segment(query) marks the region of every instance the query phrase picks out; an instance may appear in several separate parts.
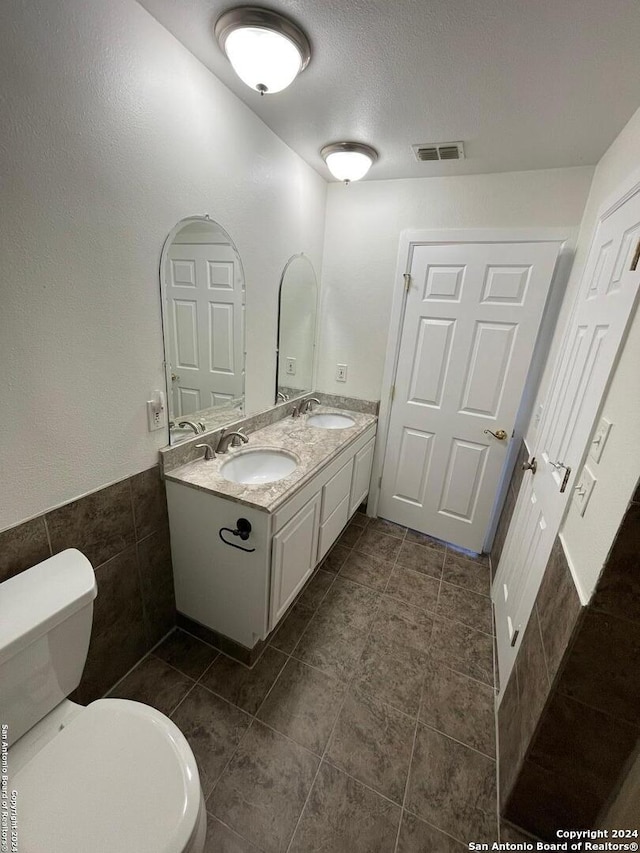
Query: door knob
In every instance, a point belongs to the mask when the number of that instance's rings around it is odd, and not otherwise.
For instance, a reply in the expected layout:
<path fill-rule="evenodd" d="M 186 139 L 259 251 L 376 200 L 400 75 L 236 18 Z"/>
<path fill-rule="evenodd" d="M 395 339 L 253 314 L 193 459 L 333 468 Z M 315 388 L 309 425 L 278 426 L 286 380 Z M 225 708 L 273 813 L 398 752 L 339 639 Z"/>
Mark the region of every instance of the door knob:
<path fill-rule="evenodd" d="M 532 474 L 535 475 L 537 468 L 537 462 L 534 456 L 531 460 L 522 464 L 522 470 L 524 471 L 531 470 Z"/>
<path fill-rule="evenodd" d="M 488 429 L 484 429 L 484 434 L 489 434 L 493 435 L 497 439 L 501 441 L 507 439 L 507 432 L 503 429 L 499 429 L 494 432 Z"/>

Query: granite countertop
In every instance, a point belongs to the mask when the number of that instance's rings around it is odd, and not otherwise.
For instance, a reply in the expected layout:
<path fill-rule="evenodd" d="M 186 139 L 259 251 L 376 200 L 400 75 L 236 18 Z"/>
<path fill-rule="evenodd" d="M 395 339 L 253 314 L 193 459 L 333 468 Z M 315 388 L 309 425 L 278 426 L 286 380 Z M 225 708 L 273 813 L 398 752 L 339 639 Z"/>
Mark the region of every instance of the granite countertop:
<path fill-rule="evenodd" d="M 269 512 L 275 511 L 334 457 L 360 436 L 377 418 L 373 415 L 320 406 L 313 410 L 313 414 L 326 413 L 347 414 L 356 422 L 353 426 L 341 429 L 328 429 L 307 425 L 308 414 L 296 419 L 289 417 L 249 434 L 249 443 L 239 448 L 229 448 L 229 452 L 207 462 L 201 459 L 189 463 L 165 473 L 165 479 L 220 496 L 236 502 Z M 222 465 L 239 453 L 260 448 L 281 449 L 296 456 L 300 462 L 291 474 L 278 481 L 262 484 L 250 484 L 234 483 L 227 480 L 221 474 Z"/>

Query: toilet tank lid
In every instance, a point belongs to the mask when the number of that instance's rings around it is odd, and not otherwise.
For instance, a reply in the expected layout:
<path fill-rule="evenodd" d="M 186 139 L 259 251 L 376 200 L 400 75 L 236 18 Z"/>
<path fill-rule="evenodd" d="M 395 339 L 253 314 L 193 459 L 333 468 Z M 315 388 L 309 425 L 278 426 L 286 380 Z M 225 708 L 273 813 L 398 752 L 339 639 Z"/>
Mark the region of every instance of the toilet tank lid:
<path fill-rule="evenodd" d="M 97 588 L 93 567 L 87 558 L 77 549 L 67 549 L 0 584 L 0 665 L 96 598 Z"/>

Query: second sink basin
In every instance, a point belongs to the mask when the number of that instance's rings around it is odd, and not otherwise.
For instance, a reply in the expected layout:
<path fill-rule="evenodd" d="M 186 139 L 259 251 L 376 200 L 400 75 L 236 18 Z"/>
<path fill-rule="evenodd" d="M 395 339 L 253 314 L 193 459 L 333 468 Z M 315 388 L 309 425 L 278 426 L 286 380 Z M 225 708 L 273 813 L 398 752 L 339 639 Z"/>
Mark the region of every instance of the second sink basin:
<path fill-rule="evenodd" d="M 232 458 L 224 462 L 220 470 L 223 477 L 230 482 L 245 484 L 263 484 L 277 481 L 286 477 L 294 471 L 298 464 L 298 459 L 292 454 L 285 451 L 268 448 L 257 448 L 237 452 Z"/>
<path fill-rule="evenodd" d="M 353 426 L 355 423 L 354 419 L 346 415 L 331 413 L 320 413 L 310 415 L 307 420 L 307 425 L 327 429 L 343 429 Z"/>

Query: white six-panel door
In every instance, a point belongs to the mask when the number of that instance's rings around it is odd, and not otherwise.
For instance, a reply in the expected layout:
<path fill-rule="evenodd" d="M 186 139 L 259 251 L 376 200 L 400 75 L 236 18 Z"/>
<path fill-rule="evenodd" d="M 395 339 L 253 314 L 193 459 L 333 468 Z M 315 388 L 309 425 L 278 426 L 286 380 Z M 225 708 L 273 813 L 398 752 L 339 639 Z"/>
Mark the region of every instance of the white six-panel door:
<path fill-rule="evenodd" d="M 496 576 L 493 591 L 501 685 L 506 686 L 555 539 L 579 472 L 615 360 L 635 305 L 640 284 L 640 267 L 632 269 L 640 237 L 640 191 L 602 219 L 594 237 L 573 314 L 564 335 L 562 347 L 532 454 L 536 461 L 536 473 L 525 473 Z M 568 467 L 570 472 L 561 491 Z"/>
<path fill-rule="evenodd" d="M 556 261 L 560 241 L 499 243 L 483 242 L 414 246 L 411 264 L 411 286 L 406 298 L 378 510 L 380 516 L 477 552 L 482 548 Z M 508 438 L 499 440 L 484 430 L 504 431 Z"/>
<path fill-rule="evenodd" d="M 172 372 L 176 378 L 172 381 L 173 410 L 176 415 L 184 415 L 219 405 L 241 395 L 243 386 L 242 329 L 242 281 L 235 253 L 229 244 L 174 243 L 168 253 L 166 272 L 166 295 L 169 321 L 168 325 Z"/>

